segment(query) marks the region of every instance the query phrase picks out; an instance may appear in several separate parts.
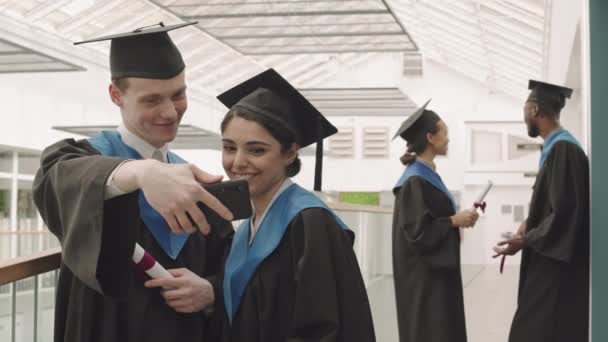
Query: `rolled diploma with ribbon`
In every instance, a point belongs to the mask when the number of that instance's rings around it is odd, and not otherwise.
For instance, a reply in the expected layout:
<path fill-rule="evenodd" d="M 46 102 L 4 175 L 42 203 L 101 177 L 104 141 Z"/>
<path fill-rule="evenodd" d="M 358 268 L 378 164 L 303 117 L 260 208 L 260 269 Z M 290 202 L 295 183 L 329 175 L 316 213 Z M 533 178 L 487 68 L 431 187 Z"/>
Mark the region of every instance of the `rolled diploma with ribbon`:
<path fill-rule="evenodd" d="M 138 244 L 136 242 L 135 247 L 132 259 L 136 269 L 144 272 L 152 278 L 173 278 L 173 276 L 161 265 L 147 252 Z"/>
<path fill-rule="evenodd" d="M 487 195 L 492 187 L 493 185 L 492 181 L 488 180 L 488 182 L 486 186 L 479 195 L 475 201 L 473 206 L 475 209 L 479 209 L 478 208 L 482 210 L 482 212 L 485 212 L 486 204 L 484 200 Z"/>

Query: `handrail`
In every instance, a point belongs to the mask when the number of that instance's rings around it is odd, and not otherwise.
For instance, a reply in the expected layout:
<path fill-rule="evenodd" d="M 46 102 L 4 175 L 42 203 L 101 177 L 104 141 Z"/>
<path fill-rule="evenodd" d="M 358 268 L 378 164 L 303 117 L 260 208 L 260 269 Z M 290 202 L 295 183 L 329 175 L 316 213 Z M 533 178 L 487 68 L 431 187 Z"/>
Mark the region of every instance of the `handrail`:
<path fill-rule="evenodd" d="M 7 230 L 1 229 L 0 232 L 0 236 L 21 236 L 42 235 L 48 235 L 52 234 L 48 231 L 44 230 Z"/>
<path fill-rule="evenodd" d="M 335 210 L 348 211 L 363 212 L 370 213 L 393 214 L 393 208 L 375 206 L 371 205 L 354 204 L 339 202 L 330 203 L 332 202 L 328 203 L 328 205 L 331 209 Z"/>
<path fill-rule="evenodd" d="M 61 258 L 61 248 L 57 247 L 38 253 L 29 256 L 16 258 L 2 262 L 0 262 L 0 285 L 4 285 L 10 283 L 54 270 L 60 268 Z"/>
<path fill-rule="evenodd" d="M 0 261 L 0 285 L 4 285 L 10 283 L 54 270 L 60 268 L 61 258 L 61 248 L 57 247 L 25 257 L 20 257 L 5 261 Z M 335 210 L 357 212 L 392 214 L 394 209 L 390 208 L 366 205 L 343 203 L 337 203 L 328 203 L 329 207 Z"/>

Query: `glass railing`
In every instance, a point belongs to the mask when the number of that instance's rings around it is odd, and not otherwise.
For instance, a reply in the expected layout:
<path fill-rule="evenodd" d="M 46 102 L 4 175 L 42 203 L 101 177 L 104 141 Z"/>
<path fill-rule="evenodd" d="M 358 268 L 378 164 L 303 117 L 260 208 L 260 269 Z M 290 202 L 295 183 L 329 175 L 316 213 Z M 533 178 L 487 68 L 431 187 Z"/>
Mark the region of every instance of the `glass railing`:
<path fill-rule="evenodd" d="M 0 263 L 0 300 L 0 341 L 14 342 L 29 341 L 39 342 L 46 341 L 52 341 L 54 319 L 55 297 L 55 291 L 60 260 L 60 248 L 55 248 L 26 257 L 21 257 Z"/>
<path fill-rule="evenodd" d="M 392 275 L 392 241 L 391 237 L 392 231 L 391 227 L 392 223 L 392 209 L 371 206 L 340 204 L 331 204 L 331 206 L 342 220 L 355 232 L 355 242 L 353 247 L 356 254 L 366 287 L 372 286 L 374 282 L 384 277 Z"/>
<path fill-rule="evenodd" d="M 55 298 L 55 289 L 60 261 L 60 251 L 57 240 L 47 229 L 39 231 L 35 229 L 16 231 L 5 229 L 0 231 L 0 341 L 15 342 L 35 341 L 33 342 L 53 341 L 53 333 Z M 369 293 L 380 280 L 392 274 L 391 249 L 391 231 L 392 209 L 369 206 L 341 204 L 329 204 L 347 225 L 356 233 L 354 248 L 365 283 Z M 370 294 L 370 300 L 374 308 L 374 296 Z M 17 254 L 18 258 L 11 258 Z"/>
<path fill-rule="evenodd" d="M 0 228 L 0 261 L 5 261 L 17 257 L 27 256 L 35 254 L 39 252 L 54 248 L 59 247 L 59 243 L 55 236 L 45 228 L 40 230 L 34 229 L 21 229 L 17 231 L 13 230 Z"/>

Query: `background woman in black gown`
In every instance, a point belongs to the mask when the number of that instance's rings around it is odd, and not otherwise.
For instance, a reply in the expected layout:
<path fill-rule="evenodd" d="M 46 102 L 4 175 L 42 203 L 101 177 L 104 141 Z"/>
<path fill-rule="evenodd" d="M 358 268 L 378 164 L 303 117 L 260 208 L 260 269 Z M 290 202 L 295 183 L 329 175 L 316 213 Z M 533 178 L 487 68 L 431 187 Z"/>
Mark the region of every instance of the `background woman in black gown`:
<path fill-rule="evenodd" d="M 449 143 L 447 126 L 435 112 L 426 109 L 428 102 L 404 122 L 395 137 L 400 136 L 408 142 L 407 151 L 400 160 L 408 167 L 393 190 L 396 197 L 393 224 L 393 266 L 400 342 L 466 342 L 466 332 L 460 262 L 460 246 L 459 227 L 473 227 L 479 215 L 472 208 L 457 213 L 454 199 L 435 170 L 434 158 L 438 155 L 446 155 Z"/>

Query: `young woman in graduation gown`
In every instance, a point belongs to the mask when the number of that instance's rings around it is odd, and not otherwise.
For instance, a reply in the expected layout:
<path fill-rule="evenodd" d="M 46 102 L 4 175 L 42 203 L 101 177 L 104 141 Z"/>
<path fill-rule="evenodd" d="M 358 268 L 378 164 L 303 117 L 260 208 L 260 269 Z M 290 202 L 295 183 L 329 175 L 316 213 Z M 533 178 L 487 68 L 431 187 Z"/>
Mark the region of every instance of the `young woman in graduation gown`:
<path fill-rule="evenodd" d="M 313 106 L 276 72 L 270 69 L 217 97 L 230 108 L 221 125 L 223 145 L 223 167 L 230 178 L 247 178 L 254 208 L 254 217 L 243 222 L 237 230 L 225 268 L 223 283 L 223 295 L 225 314 L 224 341 L 244 342 L 323 341 L 375 341 L 371 312 L 364 284 L 352 246 L 353 238 L 352 233 L 330 208 L 314 195 L 289 179 L 300 171 L 299 148 L 321 140 L 337 131 Z"/>
<path fill-rule="evenodd" d="M 428 103 L 407 118 L 395 136 L 400 136 L 407 141 L 407 151 L 401 160 L 407 167 L 393 190 L 396 197 L 393 225 L 393 266 L 400 342 L 462 342 L 467 341 L 460 262 L 460 244 L 459 227 L 473 227 L 479 215 L 473 210 L 465 210 L 457 213 L 454 199 L 435 170 L 434 158 L 438 155 L 446 155 L 449 141 L 447 127 L 437 114 L 425 108 Z"/>

